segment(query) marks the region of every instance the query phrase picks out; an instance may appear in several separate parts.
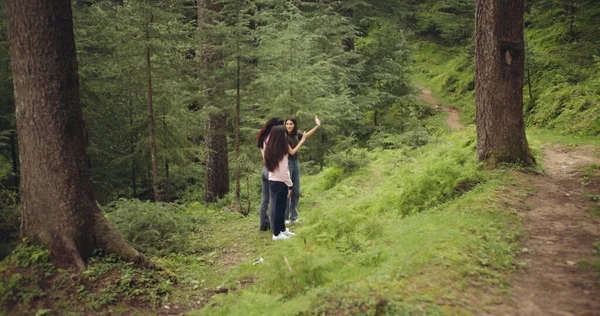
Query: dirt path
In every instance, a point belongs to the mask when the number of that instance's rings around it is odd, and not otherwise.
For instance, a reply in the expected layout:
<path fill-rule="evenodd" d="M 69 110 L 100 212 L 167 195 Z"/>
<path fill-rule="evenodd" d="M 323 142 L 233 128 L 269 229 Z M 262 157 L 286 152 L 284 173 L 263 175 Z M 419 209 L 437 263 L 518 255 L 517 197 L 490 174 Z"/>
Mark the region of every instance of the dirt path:
<path fill-rule="evenodd" d="M 600 241 L 600 217 L 590 214 L 595 203 L 586 198 L 586 192 L 600 195 L 600 170 L 595 171 L 595 181 L 582 186 L 580 168 L 595 163 L 600 165 L 600 149 L 586 146 L 570 147 L 547 144 L 543 149 L 543 165 L 546 175 L 518 173 L 519 183 L 509 193 L 509 199 L 517 202 L 511 203 L 523 220 L 523 234 L 520 246 L 522 252 L 517 261 L 525 263 L 524 269 L 515 273 L 511 278 L 507 297 L 502 297 L 502 293 L 484 293 L 471 299 L 475 315 L 600 315 L 600 281 L 597 274 L 589 265 L 599 257 L 594 252 L 593 243 Z M 459 113 L 456 109 L 439 104 L 431 95 L 431 90 L 422 86 L 417 86 L 421 91 L 420 98 L 423 102 L 448 113 L 447 123 L 451 131 L 457 131 L 464 128 L 459 119 Z M 522 195 L 523 186 L 532 192 L 524 199 Z"/>
<path fill-rule="evenodd" d="M 451 131 L 458 131 L 464 129 L 464 125 L 460 121 L 460 116 L 458 111 L 454 108 L 440 104 L 433 98 L 431 90 L 423 86 L 417 85 L 417 88 L 421 90 L 419 97 L 423 102 L 437 109 L 441 109 L 443 111 L 448 113 L 447 117 L 446 122 L 449 127 Z"/>
<path fill-rule="evenodd" d="M 555 145 L 548 145 L 544 150 L 543 165 L 547 175 L 524 174 L 519 185 L 531 186 L 532 193 L 517 210 L 523 219 L 524 234 L 521 243 L 522 253 L 518 261 L 526 262 L 526 267 L 515 274 L 510 282 L 509 297 L 506 301 L 482 313 L 489 315 L 600 315 L 600 287 L 598 283 L 598 275 L 588 265 L 595 260 L 593 253 L 593 244 L 600 240 L 600 218 L 590 213 L 594 203 L 585 197 L 585 191 L 578 172 L 579 168 L 594 163 L 600 163 L 599 154 L 592 147 L 562 148 Z M 598 186 L 586 189 L 600 190 Z"/>

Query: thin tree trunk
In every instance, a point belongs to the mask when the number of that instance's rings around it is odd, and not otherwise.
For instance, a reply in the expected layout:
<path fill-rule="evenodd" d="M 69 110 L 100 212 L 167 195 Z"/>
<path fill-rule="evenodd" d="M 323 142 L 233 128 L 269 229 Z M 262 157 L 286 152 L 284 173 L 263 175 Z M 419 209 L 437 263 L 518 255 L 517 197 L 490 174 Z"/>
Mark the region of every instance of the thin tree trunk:
<path fill-rule="evenodd" d="M 130 101 L 130 106 L 131 106 L 129 114 L 130 114 L 130 144 L 131 166 L 131 179 L 133 194 L 132 198 L 137 196 L 137 184 L 136 177 L 137 177 L 136 173 L 135 148 L 135 141 L 136 143 L 135 135 L 133 129 L 133 122 L 134 124 L 133 115 L 133 98 Z"/>
<path fill-rule="evenodd" d="M 22 201 L 21 236 L 43 244 L 50 250 L 53 260 L 58 266 L 80 270 L 85 269 L 84 261 L 97 247 L 121 256 L 124 260 L 133 261 L 148 266 L 153 265 L 126 242 L 109 224 L 98 208 L 94 195 L 92 179 L 87 164 L 86 143 L 83 118 L 80 102 L 77 64 L 73 28 L 71 2 L 67 0 L 46 1 L 42 0 L 7 0 L 9 34 L 19 148 L 21 167 L 21 195 Z"/>
<path fill-rule="evenodd" d="M 236 111 L 235 124 L 235 147 L 236 169 L 236 199 L 239 205 L 240 201 L 240 168 L 239 164 L 240 130 L 240 105 L 241 101 L 240 94 L 240 76 L 241 68 L 240 51 L 240 47 L 239 28 L 236 32 L 236 67 L 236 106 L 235 113 Z M 239 17 L 239 9 L 238 4 L 239 0 L 236 0 L 236 28 L 238 27 L 237 25 Z"/>
<path fill-rule="evenodd" d="M 523 31 L 524 0 L 509 1 L 505 0 L 476 0 L 475 60 L 477 140 L 478 158 L 488 166 L 493 167 L 502 162 L 521 163 L 528 165 L 536 164 L 530 152 L 526 137 L 523 116 L 523 80 L 525 53 Z"/>
<path fill-rule="evenodd" d="M 164 198 L 165 201 L 170 201 L 171 199 L 171 188 L 169 172 L 169 162 L 168 158 L 165 157 L 165 179 L 166 183 L 165 184 L 166 190 L 166 195 Z M 167 135 L 167 128 L 166 119 L 167 107 L 165 104 L 165 114 L 163 117 L 163 130 L 165 135 Z"/>
<path fill-rule="evenodd" d="M 152 173 L 152 184 L 155 201 L 160 201 L 160 196 L 158 182 L 158 160 L 154 117 L 153 109 L 152 76 L 151 54 L 150 41 L 150 25 L 152 22 L 152 14 L 147 0 L 144 1 L 148 15 L 145 38 L 146 42 L 146 56 L 147 78 L 147 97 L 148 127 L 150 142 Z"/>
<path fill-rule="evenodd" d="M 246 173 L 247 187 L 247 196 L 248 198 L 247 209 L 244 215 L 246 215 L 246 216 L 250 213 L 251 209 L 251 201 L 252 199 L 250 198 L 251 194 L 250 187 L 251 189 L 250 182 L 250 177 L 249 173 Z"/>

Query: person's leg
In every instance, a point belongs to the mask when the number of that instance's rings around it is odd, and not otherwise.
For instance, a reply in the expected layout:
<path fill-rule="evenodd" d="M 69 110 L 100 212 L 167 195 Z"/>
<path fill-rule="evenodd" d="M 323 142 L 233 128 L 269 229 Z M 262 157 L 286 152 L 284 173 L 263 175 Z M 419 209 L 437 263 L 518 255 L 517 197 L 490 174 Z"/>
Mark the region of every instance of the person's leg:
<path fill-rule="evenodd" d="M 273 216 L 273 235 L 278 236 L 281 232 L 286 230 L 285 225 L 284 218 L 285 206 L 285 202 L 287 194 L 287 187 L 284 182 L 273 181 L 269 181 L 269 187 L 274 199 L 273 203 L 271 207 L 271 213 Z"/>
<path fill-rule="evenodd" d="M 300 166 L 298 160 L 293 160 L 293 162 L 290 166 L 290 176 L 293 183 L 293 188 L 292 193 L 289 200 L 289 215 L 288 219 L 292 221 L 298 221 L 298 208 L 300 193 Z"/>
<path fill-rule="evenodd" d="M 270 201 L 270 192 L 268 180 L 268 173 L 267 168 L 263 166 L 261 174 L 262 182 L 262 194 L 261 201 L 259 209 L 260 225 L 260 230 L 265 231 L 272 227 L 269 217 L 268 213 L 268 209 Z"/>

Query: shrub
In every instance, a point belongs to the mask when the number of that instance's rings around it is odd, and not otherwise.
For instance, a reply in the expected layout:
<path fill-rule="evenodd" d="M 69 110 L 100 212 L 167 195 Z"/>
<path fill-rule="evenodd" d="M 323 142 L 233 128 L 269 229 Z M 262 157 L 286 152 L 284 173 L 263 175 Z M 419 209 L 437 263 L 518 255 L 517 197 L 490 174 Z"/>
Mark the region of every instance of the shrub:
<path fill-rule="evenodd" d="M 8 255 L 12 250 L 16 244 L 18 237 L 20 226 L 20 207 L 7 207 L 1 210 L 0 211 L 0 259 L 2 259 Z"/>
<path fill-rule="evenodd" d="M 187 253 L 194 252 L 190 243 L 189 235 L 195 230 L 195 224 L 199 219 L 190 214 L 185 214 L 182 206 L 172 203 L 156 203 L 144 202 L 137 200 L 119 200 L 107 205 L 104 209 L 108 218 L 116 229 L 123 235 L 125 239 L 138 249 L 146 253 L 157 254 L 161 254 L 175 252 Z"/>
<path fill-rule="evenodd" d="M 330 164 L 342 170 L 343 172 L 350 173 L 358 169 L 367 165 L 369 161 L 368 157 L 368 153 L 366 149 L 353 148 L 349 148 L 349 149 L 329 155 L 326 160 L 330 162 Z"/>

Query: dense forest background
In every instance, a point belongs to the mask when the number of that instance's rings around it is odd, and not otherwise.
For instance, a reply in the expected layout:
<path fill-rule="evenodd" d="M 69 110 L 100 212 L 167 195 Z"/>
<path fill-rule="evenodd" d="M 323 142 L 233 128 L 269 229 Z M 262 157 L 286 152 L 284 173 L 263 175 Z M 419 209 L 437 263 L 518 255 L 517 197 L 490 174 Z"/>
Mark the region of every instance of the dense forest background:
<path fill-rule="evenodd" d="M 300 131 L 312 128 L 315 114 L 324 122 L 320 130 L 307 142 L 301 153 L 302 176 L 321 175 L 319 182 L 307 186 L 314 191 L 325 191 L 374 159 L 372 154 L 390 150 L 409 151 L 437 143 L 448 131 L 434 120 L 438 111 L 418 100 L 419 86 L 434 87 L 440 99 L 458 108 L 465 126 L 475 122 L 474 42 L 475 0 L 387 0 L 309 1 L 267 0 L 262 1 L 154 0 L 73 0 L 73 10 L 82 102 L 88 142 L 89 165 L 93 178 L 97 201 L 111 222 L 131 244 L 148 254 L 184 261 L 178 254 L 203 253 L 190 234 L 208 228 L 206 220 L 191 213 L 210 210 L 227 211 L 226 215 L 210 215 L 223 222 L 240 213 L 256 215 L 260 196 L 261 157 L 254 138 L 269 117 L 297 117 Z M 542 129 L 557 134 L 597 137 L 600 133 L 600 7 L 595 0 L 532 0 L 526 2 L 525 27 L 526 59 L 523 111 L 528 130 Z M 19 165 L 5 8 L 0 6 L 0 239 L 0 254 L 3 258 L 13 249 L 19 232 Z M 447 166 L 430 172 L 459 180 L 430 194 L 416 189 L 403 195 L 401 216 L 413 215 L 484 181 L 468 154 L 448 147 L 442 155 L 455 155 L 451 162 L 472 173 L 464 177 Z M 318 284 L 322 276 L 317 268 L 307 272 L 306 286 Z M 339 252 L 367 245 L 348 236 Z M 311 257 L 317 267 L 338 264 L 337 259 L 319 261 L 318 252 Z M 284 287 L 279 289 L 288 298 L 303 290 Z M 390 211 L 384 201 L 375 203 L 376 212 Z M 425 154 L 423 163 L 442 164 Z M 149 295 L 156 299 L 166 289 L 159 288 Z M 472 145 L 472 139 L 458 141 L 465 149 Z M 353 224 L 362 220 L 355 214 L 348 216 Z M 215 184 L 215 179 L 226 179 L 227 184 Z M 343 229 L 349 225 L 332 221 Z M 396 158 L 383 155 L 388 162 Z"/>
<path fill-rule="evenodd" d="M 192 201 L 202 199 L 206 178 L 206 121 L 213 112 L 224 116 L 222 130 L 227 136 L 230 179 L 250 177 L 250 190 L 247 181 L 240 181 L 241 200 L 256 198 L 259 156 L 253 142 L 258 129 L 270 116 L 298 117 L 301 129 L 310 130 L 314 114 L 324 121 L 324 129 L 303 153 L 304 170 L 314 173 L 359 148 L 389 148 L 424 145 L 432 134 L 421 121 L 432 112 L 416 103 L 410 77 L 426 78 L 446 92 L 460 108 L 465 124 L 474 122 L 473 1 L 306 1 L 222 2 L 218 12 L 210 10 L 214 23 L 198 27 L 198 2 L 176 0 L 144 3 L 140 1 L 74 1 L 75 26 L 83 104 L 89 142 L 88 149 L 98 202 L 105 205 L 120 198 L 153 199 L 151 155 L 147 115 L 148 67 L 151 71 L 151 86 L 155 120 L 159 191 L 163 201 Z M 599 39 L 595 36 L 600 27 L 596 21 L 600 12 L 593 1 L 538 1 L 527 1 L 526 40 L 525 116 L 529 126 L 552 128 L 561 132 L 595 134 L 600 132 L 598 105 Z M 18 161 L 6 27 L 4 22 L 0 31 L 2 76 L 0 80 L 1 155 L 0 162 L 3 181 L 3 204 L 11 204 L 18 181 Z M 239 151 L 236 147 L 236 105 L 240 98 Z M 217 61 L 206 62 L 200 55 L 203 49 L 219 56 Z M 146 60 L 146 48 L 151 52 L 150 64 Z"/>

